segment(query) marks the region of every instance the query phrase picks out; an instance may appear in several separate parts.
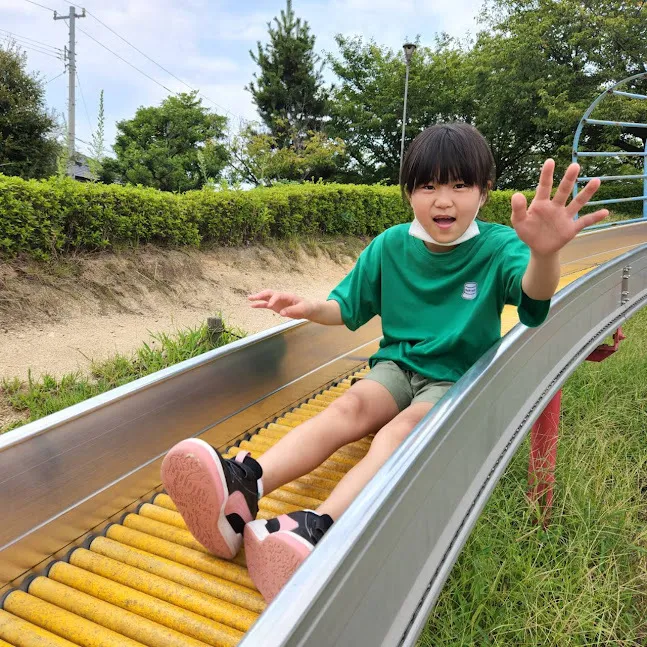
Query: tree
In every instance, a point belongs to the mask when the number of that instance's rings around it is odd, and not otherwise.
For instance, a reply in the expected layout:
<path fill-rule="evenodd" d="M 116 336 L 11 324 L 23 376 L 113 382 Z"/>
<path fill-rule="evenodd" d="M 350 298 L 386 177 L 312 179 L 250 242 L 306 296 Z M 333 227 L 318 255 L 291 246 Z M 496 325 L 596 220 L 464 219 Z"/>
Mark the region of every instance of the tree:
<path fill-rule="evenodd" d="M 56 160 L 60 147 L 55 138 L 57 124 L 53 116 L 47 112 L 44 100 L 44 87 L 41 80 L 26 71 L 27 57 L 16 45 L 10 45 L 5 48 L 0 47 L 0 172 L 25 178 L 45 178 L 56 172 Z"/>
<path fill-rule="evenodd" d="M 95 181 L 101 177 L 103 172 L 103 161 L 105 157 L 105 122 L 104 99 L 104 93 L 101 89 L 99 100 L 99 107 L 97 125 L 97 130 L 92 133 L 92 137 L 90 149 L 91 155 L 88 161 L 90 170 Z"/>
<path fill-rule="evenodd" d="M 628 76 L 647 70 L 647 24 L 642 3 L 616 0 L 491 0 L 480 17 L 488 30 L 480 33 L 468 59 L 467 91 L 475 97 L 473 119 L 492 145 L 501 187 L 525 188 L 535 183 L 541 162 L 549 155 L 555 157 L 562 168 L 570 161 L 573 135 L 584 110 L 604 88 Z M 590 126 L 583 142 L 592 149 L 600 150 L 603 145 L 613 145 L 621 149 L 632 145 L 632 136 Z M 641 101 L 622 107 L 636 117 L 647 115 Z M 607 102 L 601 108 L 611 119 L 618 106 L 616 102 Z M 609 161 L 596 164 L 598 170 L 609 165 Z M 640 136 L 644 147 L 644 133 L 632 133 Z"/>
<path fill-rule="evenodd" d="M 227 118 L 210 112 L 203 107 L 196 91 L 168 97 L 157 107 L 139 107 L 134 118 L 116 123 L 118 132 L 114 148 L 117 160 L 104 160 L 104 177 L 116 172 L 127 182 L 149 186 L 168 191 L 184 191 L 201 188 L 206 183 L 198 156 L 200 150 L 203 156 L 203 169 L 209 177 L 218 178 L 229 159 L 227 149 L 222 142 Z"/>
<path fill-rule="evenodd" d="M 341 140 L 328 138 L 323 132 L 310 132 L 301 147 L 297 150 L 292 147 L 280 147 L 275 137 L 268 133 L 258 133 L 250 126 L 242 131 L 234 140 L 231 148 L 232 180 L 251 183 L 256 186 L 269 186 L 278 182 L 293 180 L 299 181 L 314 180 L 330 177 L 338 168 L 343 158 L 345 147 Z"/>
<path fill-rule="evenodd" d="M 402 51 L 395 52 L 372 41 L 365 43 L 361 37 L 348 38 L 338 35 L 336 39 L 340 51 L 338 57 L 330 57 L 332 68 L 339 80 L 331 95 L 329 132 L 345 141 L 350 162 L 343 177 L 348 181 L 371 183 L 381 181 L 398 183 L 405 76 L 405 63 Z M 458 42 L 444 34 L 436 39 L 433 47 L 418 47 L 411 61 L 407 107 L 407 124 L 405 130 L 405 146 L 423 129 L 439 121 L 462 119 L 469 120 L 471 115 L 471 99 L 464 91 L 464 71 L 465 51 Z"/>
<path fill-rule="evenodd" d="M 260 75 L 254 74 L 256 82 L 252 81 L 247 89 L 252 93 L 254 102 L 265 125 L 281 147 L 290 146 L 299 148 L 308 137 L 308 132 L 320 130 L 326 110 L 326 94 L 323 87 L 322 66 L 317 68 L 320 59 L 314 52 L 315 37 L 311 35 L 309 25 L 295 16 L 291 0 L 287 0 L 286 10 L 282 10 L 279 18 L 274 18 L 275 26 L 268 22 L 269 42 L 264 48 L 258 41 L 256 54 L 250 51 L 251 58 L 260 66 Z"/>

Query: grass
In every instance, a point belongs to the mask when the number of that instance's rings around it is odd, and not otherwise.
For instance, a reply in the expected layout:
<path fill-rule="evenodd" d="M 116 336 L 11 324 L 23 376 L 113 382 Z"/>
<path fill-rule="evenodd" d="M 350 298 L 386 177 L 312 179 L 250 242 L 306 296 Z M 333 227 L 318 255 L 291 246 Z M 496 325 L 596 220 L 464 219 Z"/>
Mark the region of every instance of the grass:
<path fill-rule="evenodd" d="M 92 363 L 89 376 L 79 372 L 67 374 L 60 378 L 46 374 L 36 381 L 30 377 L 26 382 L 16 379 L 3 381 L 0 387 L 0 394 L 12 410 L 23 415 L 23 419 L 1 428 L 0 434 L 28 422 L 33 421 L 139 378 L 226 344 L 245 335 L 240 330 L 227 330 L 219 337 L 214 337 L 205 324 L 199 327 L 183 330 L 171 335 L 160 333 L 151 335 L 151 341 L 144 344 L 130 356 L 120 354 L 106 361 Z"/>
<path fill-rule="evenodd" d="M 453 569 L 418 646 L 578 646 L 583 645 L 630 646 L 647 645 L 647 377 L 647 310 L 641 311 L 623 328 L 628 335 L 617 354 L 602 363 L 584 363 L 565 384 L 556 476 L 555 503 L 550 524 L 545 531 L 525 498 L 529 442 L 520 450 L 500 482 Z"/>
<path fill-rule="evenodd" d="M 636 219 L 642 217 L 642 214 L 636 214 L 624 213 L 616 211 L 610 209 L 609 216 L 599 224 L 603 224 L 611 222 L 617 222 Z"/>

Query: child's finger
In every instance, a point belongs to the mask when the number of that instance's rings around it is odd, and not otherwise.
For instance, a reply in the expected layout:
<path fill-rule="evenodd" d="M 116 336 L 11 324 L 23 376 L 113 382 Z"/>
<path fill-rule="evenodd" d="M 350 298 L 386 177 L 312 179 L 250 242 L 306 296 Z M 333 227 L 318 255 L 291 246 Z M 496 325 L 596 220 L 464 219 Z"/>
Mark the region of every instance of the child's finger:
<path fill-rule="evenodd" d="M 553 198 L 553 203 L 564 206 L 572 191 L 578 176 L 580 170 L 580 166 L 573 162 L 567 169 L 563 177 Z"/>
<path fill-rule="evenodd" d="M 582 208 L 586 205 L 586 204 L 597 191 L 599 189 L 601 182 L 598 178 L 594 178 L 587 183 L 586 185 L 569 204 L 567 208 L 569 215 L 573 216 Z"/>
<path fill-rule="evenodd" d="M 273 292 L 273 290 L 264 290 L 256 294 L 248 296 L 248 300 L 253 301 L 266 300 L 272 296 Z"/>
<path fill-rule="evenodd" d="M 609 214 L 609 211 L 606 209 L 602 209 L 593 213 L 582 216 L 576 221 L 577 229 L 577 234 L 584 228 L 595 224 L 606 218 Z"/>
<path fill-rule="evenodd" d="M 545 200 L 549 200 L 553 184 L 553 175 L 555 163 L 551 158 L 545 161 L 541 171 L 540 177 L 536 192 L 536 199 Z"/>
<path fill-rule="evenodd" d="M 283 296 L 279 293 L 275 293 L 269 300 L 267 306 L 272 309 L 281 298 Z"/>
<path fill-rule="evenodd" d="M 521 193 L 514 193 L 511 199 L 512 217 L 512 223 L 519 222 L 525 218 L 527 211 L 527 201 L 525 196 Z"/>

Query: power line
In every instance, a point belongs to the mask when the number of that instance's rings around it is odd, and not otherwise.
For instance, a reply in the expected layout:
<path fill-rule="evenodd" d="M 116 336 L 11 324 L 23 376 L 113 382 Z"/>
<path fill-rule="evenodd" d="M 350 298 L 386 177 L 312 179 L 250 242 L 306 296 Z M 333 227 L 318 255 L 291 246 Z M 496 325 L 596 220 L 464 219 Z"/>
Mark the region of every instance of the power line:
<path fill-rule="evenodd" d="M 24 0 L 27 2 L 31 4 L 39 7 L 52 12 L 53 13 L 55 13 L 55 10 L 43 5 L 33 1 L 34 0 Z"/>
<path fill-rule="evenodd" d="M 60 59 L 61 59 L 61 55 L 57 55 L 50 51 L 42 49 L 9 36 L 0 35 L 0 39 L 1 39 L 8 44 L 14 43 L 22 48 L 27 49 Z"/>
<path fill-rule="evenodd" d="M 193 87 L 178 77 L 168 69 L 157 62 L 122 36 L 109 26 L 102 21 L 96 16 L 86 9 L 86 13 L 132 48 L 166 73 L 193 91 L 197 91 Z M 241 116 L 232 112 L 220 104 L 211 99 L 198 90 L 199 94 L 205 99 L 214 105 L 232 116 L 242 118 Z M 69 3 L 78 8 L 82 8 L 73 3 Z"/>
<path fill-rule="evenodd" d="M 76 78 L 78 82 L 80 92 L 83 104 L 90 131 L 92 131 L 92 126 L 91 121 L 88 110 L 81 84 L 80 79 L 80 78 L 77 71 L 76 74 Z"/>
<path fill-rule="evenodd" d="M 64 71 L 45 82 L 45 86 L 46 85 L 50 83 L 64 75 L 66 72 L 66 70 L 64 70 Z"/>
<path fill-rule="evenodd" d="M 93 14 L 88 11 L 87 13 L 103 26 L 151 62 L 178 81 L 193 91 L 196 91 L 193 87 L 178 77 L 168 69 L 157 62 L 118 33 L 99 19 Z M 219 104 L 200 92 L 203 97 L 221 109 L 234 116 L 238 116 L 231 112 L 226 108 Z"/>
<path fill-rule="evenodd" d="M 0 42 L 4 42 L 8 44 L 15 42 L 23 48 L 32 50 L 34 51 L 53 58 L 58 60 L 62 60 L 60 55 L 56 55 L 50 52 L 36 47 L 31 45 L 20 42 L 13 38 L 0 35 Z"/>
<path fill-rule="evenodd" d="M 0 28 L 0 32 L 3 32 L 16 39 L 19 39 L 25 41 L 29 41 L 40 47 L 45 48 L 51 49 L 58 53 L 62 54 L 63 50 L 59 48 L 50 45 L 27 37 L 21 36 L 12 32 Z"/>
<path fill-rule="evenodd" d="M 177 94 L 171 90 L 161 83 L 138 68 L 102 43 L 82 29 L 78 28 L 79 30 L 96 43 L 121 60 L 137 71 L 145 76 L 149 79 L 163 88 L 171 94 Z"/>

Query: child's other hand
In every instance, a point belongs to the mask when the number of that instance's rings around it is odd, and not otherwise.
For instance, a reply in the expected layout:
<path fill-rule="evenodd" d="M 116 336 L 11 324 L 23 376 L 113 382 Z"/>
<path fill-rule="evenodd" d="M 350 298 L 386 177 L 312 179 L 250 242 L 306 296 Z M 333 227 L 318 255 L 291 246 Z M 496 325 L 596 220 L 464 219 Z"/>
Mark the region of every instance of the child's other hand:
<path fill-rule="evenodd" d="M 272 290 L 265 290 L 257 294 L 249 296 L 248 299 L 253 302 L 251 307 L 255 308 L 272 310 L 282 316 L 297 319 L 308 319 L 312 313 L 313 305 L 304 299 L 292 293 L 285 293 Z"/>
<path fill-rule="evenodd" d="M 596 178 L 587 183 L 584 189 L 566 206 L 566 201 L 571 194 L 580 170 L 579 164 L 571 164 L 566 171 L 554 196 L 551 201 L 551 193 L 555 163 L 552 159 L 547 159 L 543 166 L 535 197 L 528 208 L 524 194 L 516 193 L 511 198 L 512 212 L 512 224 L 519 238 L 529 246 L 533 252 L 541 256 L 548 256 L 556 253 L 578 234 L 583 228 L 594 224 L 606 218 L 609 212 L 605 209 L 573 219 L 576 213 L 586 204 L 599 188 L 600 180 Z"/>

